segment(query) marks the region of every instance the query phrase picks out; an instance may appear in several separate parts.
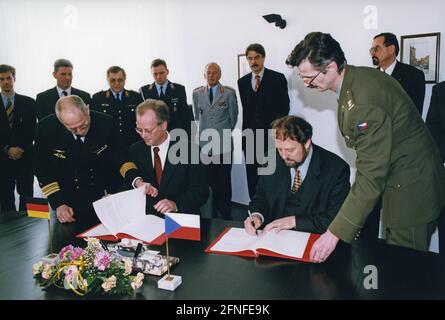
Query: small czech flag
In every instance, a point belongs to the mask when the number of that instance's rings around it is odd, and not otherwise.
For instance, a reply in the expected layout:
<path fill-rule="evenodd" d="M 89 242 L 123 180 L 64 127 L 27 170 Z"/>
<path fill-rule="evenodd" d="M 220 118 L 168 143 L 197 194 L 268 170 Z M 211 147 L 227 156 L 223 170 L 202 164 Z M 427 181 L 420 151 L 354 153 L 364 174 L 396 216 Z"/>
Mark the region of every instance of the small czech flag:
<path fill-rule="evenodd" d="M 366 122 L 365 122 L 358 124 L 357 127 L 358 130 L 361 131 L 368 129 L 368 123 Z"/>
<path fill-rule="evenodd" d="M 169 238 L 173 238 L 191 240 L 200 241 L 200 216 L 198 215 L 187 214 L 177 213 L 165 213 L 165 235 Z"/>

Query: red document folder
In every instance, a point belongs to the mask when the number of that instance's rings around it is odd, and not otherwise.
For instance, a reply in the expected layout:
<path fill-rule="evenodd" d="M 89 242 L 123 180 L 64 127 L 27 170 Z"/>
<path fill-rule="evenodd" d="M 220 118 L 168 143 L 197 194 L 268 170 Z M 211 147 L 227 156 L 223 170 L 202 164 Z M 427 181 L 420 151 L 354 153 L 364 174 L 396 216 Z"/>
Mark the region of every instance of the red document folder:
<path fill-rule="evenodd" d="M 209 253 L 231 255 L 256 258 L 261 255 L 293 260 L 303 261 L 310 262 L 310 252 L 312 247 L 314 243 L 320 236 L 320 234 L 315 234 L 311 233 L 307 241 L 303 256 L 301 258 L 290 256 L 285 255 L 262 248 L 256 249 L 256 252 L 249 249 L 235 252 L 221 251 L 214 250 L 212 249 L 223 237 L 231 228 L 227 226 L 223 231 L 207 248 L 204 252 Z"/>
<path fill-rule="evenodd" d="M 94 238 L 107 241 L 113 241 L 117 242 L 121 239 L 126 238 L 136 240 L 140 240 L 130 235 L 123 233 L 118 233 L 115 238 L 115 236 L 111 234 L 106 235 L 94 236 Z M 143 241 L 143 243 L 151 245 L 162 245 L 164 244 L 166 240 L 165 233 L 163 233 L 152 241 L 151 242 Z M 86 238 L 89 236 L 84 236 L 84 234 L 96 228 L 102 224 L 99 224 L 77 235 L 76 237 L 81 238 Z"/>

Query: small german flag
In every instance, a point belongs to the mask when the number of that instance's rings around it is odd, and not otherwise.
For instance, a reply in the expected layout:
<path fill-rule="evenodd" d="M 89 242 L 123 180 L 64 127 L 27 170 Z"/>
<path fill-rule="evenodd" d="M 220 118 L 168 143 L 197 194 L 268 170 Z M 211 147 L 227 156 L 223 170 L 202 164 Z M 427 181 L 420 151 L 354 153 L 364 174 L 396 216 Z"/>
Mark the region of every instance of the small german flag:
<path fill-rule="evenodd" d="M 46 219 L 50 220 L 50 212 L 48 202 L 48 200 L 44 198 L 28 198 L 26 204 L 27 213 L 29 217 Z"/>

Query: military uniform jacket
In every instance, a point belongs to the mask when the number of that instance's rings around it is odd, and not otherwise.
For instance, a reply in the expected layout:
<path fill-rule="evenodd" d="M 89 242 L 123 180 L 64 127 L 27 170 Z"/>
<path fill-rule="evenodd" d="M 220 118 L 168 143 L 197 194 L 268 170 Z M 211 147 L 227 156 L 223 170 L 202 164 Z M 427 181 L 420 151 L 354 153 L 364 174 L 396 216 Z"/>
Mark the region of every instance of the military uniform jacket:
<path fill-rule="evenodd" d="M 329 227 L 331 232 L 346 242 L 350 242 L 362 227 L 368 215 L 382 197 L 382 217 L 383 227 L 404 228 L 428 223 L 436 219 L 445 203 L 445 170 L 441 161 L 438 149 L 412 101 L 396 80 L 373 68 L 347 66 L 345 72 L 340 94 L 338 110 L 338 121 L 339 127 L 348 147 L 356 150 L 356 179 L 337 216 Z"/>
<path fill-rule="evenodd" d="M 12 147 L 21 147 L 25 152 L 23 157 L 25 157 L 28 163 L 32 164 L 33 141 L 34 141 L 36 121 L 36 108 L 34 99 L 23 95 L 15 94 L 14 106 L 12 126 L 10 128 L 3 101 L 0 97 L 0 160 L 8 160 L 7 148 Z"/>
<path fill-rule="evenodd" d="M 115 187 L 111 185 L 109 178 L 115 172 L 119 172 L 130 184 L 138 175 L 134 163 L 128 162 L 126 150 L 122 145 L 117 129 L 111 117 L 91 110 L 91 125 L 80 151 L 73 134 L 66 129 L 59 121 L 55 115 L 47 117 L 38 123 L 35 147 L 35 173 L 44 194 L 49 200 L 51 205 L 54 209 L 63 204 L 75 206 L 76 202 L 95 201 L 103 196 L 105 190 Z"/>
<path fill-rule="evenodd" d="M 220 143 L 221 152 L 223 145 L 222 143 L 223 131 L 225 129 L 233 130 L 236 124 L 238 115 L 238 107 L 235 89 L 219 84 L 214 90 L 214 94 L 212 103 L 210 103 L 209 96 L 209 91 L 207 86 L 198 87 L 193 92 L 193 104 L 195 120 L 199 122 L 199 129 L 200 135 L 203 130 L 211 128 L 216 130 L 221 138 Z M 199 142 L 206 145 L 206 142 Z M 230 147 L 230 139 L 228 147 Z"/>
<path fill-rule="evenodd" d="M 59 98 L 60 98 L 56 87 L 52 88 L 38 94 L 36 98 L 37 110 L 37 116 L 38 120 L 39 120 L 48 115 L 55 113 L 55 105 Z M 90 104 L 91 100 L 90 94 L 84 91 L 71 87 L 71 94 L 79 96 L 86 104 Z"/>
<path fill-rule="evenodd" d="M 159 97 L 155 83 L 141 87 L 140 92 L 144 101 L 150 99 L 162 100 L 168 105 L 170 118 L 168 126 L 168 131 L 178 128 L 184 129 L 190 136 L 190 122 L 193 121 L 193 113 L 187 102 L 185 87 L 179 84 L 168 81 L 168 83 L 165 90 L 163 100 Z"/>
<path fill-rule="evenodd" d="M 135 142 L 140 140 L 140 137 L 135 130 L 136 122 L 135 109 L 142 101 L 140 94 L 134 91 L 124 89 L 121 95 L 121 100 L 116 100 L 110 89 L 95 93 L 92 98 L 91 109 L 107 114 L 113 117 L 118 126 L 118 130 L 127 147 L 128 147 Z"/>

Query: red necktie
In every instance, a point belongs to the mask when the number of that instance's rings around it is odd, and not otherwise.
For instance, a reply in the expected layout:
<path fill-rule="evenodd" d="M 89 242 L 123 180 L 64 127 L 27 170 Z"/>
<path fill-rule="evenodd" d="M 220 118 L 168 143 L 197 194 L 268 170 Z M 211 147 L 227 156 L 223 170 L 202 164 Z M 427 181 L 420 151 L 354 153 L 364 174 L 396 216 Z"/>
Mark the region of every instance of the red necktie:
<path fill-rule="evenodd" d="M 158 186 L 160 186 L 162 174 L 162 167 L 161 160 L 159 154 L 159 147 L 155 147 L 153 148 L 154 154 L 154 167 L 156 179 Z"/>
<path fill-rule="evenodd" d="M 255 78 L 256 79 L 255 92 L 258 92 L 258 90 L 260 83 L 260 76 L 258 75 L 256 75 Z"/>

